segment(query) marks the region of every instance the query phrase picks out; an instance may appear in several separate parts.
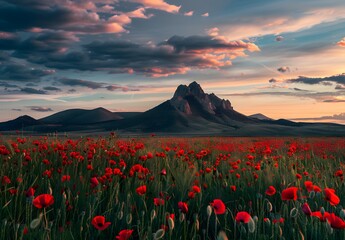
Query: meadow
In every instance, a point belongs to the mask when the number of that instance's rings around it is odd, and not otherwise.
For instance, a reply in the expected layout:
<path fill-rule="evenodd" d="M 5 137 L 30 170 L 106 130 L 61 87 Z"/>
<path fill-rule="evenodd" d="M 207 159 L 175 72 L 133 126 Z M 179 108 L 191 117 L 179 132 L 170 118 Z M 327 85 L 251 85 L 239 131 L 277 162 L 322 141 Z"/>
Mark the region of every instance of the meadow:
<path fill-rule="evenodd" d="M 342 207 L 345 202 L 345 192 L 343 174 L 345 167 L 345 139 L 337 138 L 223 138 L 210 137 L 186 138 L 161 137 L 153 135 L 143 138 L 119 138 L 113 133 L 105 137 L 86 138 L 11 136 L 0 136 L 1 185 L 0 204 L 0 239 L 189 239 L 345 239 L 345 211 Z"/>

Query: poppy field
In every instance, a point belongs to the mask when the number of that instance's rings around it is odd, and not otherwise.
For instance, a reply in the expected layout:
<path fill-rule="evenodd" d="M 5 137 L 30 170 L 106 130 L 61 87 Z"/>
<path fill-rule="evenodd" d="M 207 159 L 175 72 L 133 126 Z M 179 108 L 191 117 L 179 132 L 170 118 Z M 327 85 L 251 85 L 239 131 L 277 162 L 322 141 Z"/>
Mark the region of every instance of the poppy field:
<path fill-rule="evenodd" d="M 189 239 L 345 239 L 345 192 L 343 172 L 345 168 L 345 139 L 333 138 L 217 138 L 210 137 L 186 138 L 159 137 L 154 135 L 143 138 L 120 138 L 113 134 L 105 137 L 75 138 L 50 136 L 44 137 L 0 136 L 1 186 L 0 203 L 0 239 Z"/>

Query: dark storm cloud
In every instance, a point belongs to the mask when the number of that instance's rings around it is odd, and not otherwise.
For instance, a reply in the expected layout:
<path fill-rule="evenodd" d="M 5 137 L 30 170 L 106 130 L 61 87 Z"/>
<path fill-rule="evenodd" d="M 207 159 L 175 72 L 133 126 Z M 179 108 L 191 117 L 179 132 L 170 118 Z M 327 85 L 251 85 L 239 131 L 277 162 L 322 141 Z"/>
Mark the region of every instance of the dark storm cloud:
<path fill-rule="evenodd" d="M 23 65 L 15 63 L 8 63 L 0 64 L 0 80 L 4 80 L 23 81 L 23 82 L 28 81 L 36 82 L 40 81 L 40 78 L 46 76 L 53 74 L 54 72 L 53 70 L 41 69 L 33 68 Z"/>
<path fill-rule="evenodd" d="M 43 90 L 33 88 L 25 87 L 27 88 L 22 88 L 20 91 L 24 93 L 31 94 L 38 94 L 42 95 L 43 94 L 47 94 L 47 92 Z"/>
<path fill-rule="evenodd" d="M 142 74 L 155 77 L 166 76 L 185 73 L 191 69 L 202 69 L 209 68 L 218 69 L 218 68 L 231 65 L 230 57 L 232 59 L 243 55 L 245 51 L 259 51 L 259 48 L 254 44 L 241 41 L 228 41 L 221 39 L 214 39 L 208 36 L 204 37 L 200 36 L 184 37 L 174 36 L 166 41 L 157 45 L 151 44 L 138 44 L 127 41 L 96 41 L 82 45 L 82 51 L 74 51 L 58 54 L 42 54 L 38 61 L 29 58 L 28 60 L 37 63 L 41 63 L 50 68 L 65 69 L 72 69 L 94 71 L 102 71 L 106 70 L 110 73 L 133 73 Z"/>
<path fill-rule="evenodd" d="M 302 83 L 312 85 L 316 84 L 331 85 L 328 83 L 332 83 L 333 82 L 339 84 L 345 84 L 345 73 L 328 77 L 319 77 L 315 78 L 302 76 L 297 77 L 299 78 L 286 80 L 286 82 L 291 83 Z"/>
<path fill-rule="evenodd" d="M 124 92 L 133 91 L 139 91 L 141 90 L 137 88 L 133 88 L 125 86 L 111 85 L 104 87 L 109 91 L 115 91 L 119 90 Z"/>
<path fill-rule="evenodd" d="M 10 88 L 17 88 L 20 86 L 12 84 L 6 82 L 0 81 L 0 85 L 1 87 Z"/>
<path fill-rule="evenodd" d="M 60 1 L 56 0 L 48 1 L 24 1 L 0 0 L 0 31 L 8 32 L 29 31 L 36 31 L 40 29 L 48 29 L 70 31 L 77 33 L 116 33 L 124 31 L 121 24 L 115 21 L 109 22 L 99 17 L 96 13 L 96 6 L 92 2 L 82 1 Z"/>
<path fill-rule="evenodd" d="M 179 36 L 173 36 L 166 41 L 160 44 L 163 45 L 168 45 L 174 47 L 175 51 L 178 52 L 184 51 L 186 52 L 203 51 L 212 50 L 210 51 L 225 50 L 244 50 L 242 49 L 251 50 L 259 50 L 255 44 L 241 41 L 227 41 L 221 38 L 215 38 L 211 36 L 191 36 L 187 37 Z"/>
<path fill-rule="evenodd" d="M 10 54 L 6 52 L 2 51 L 0 51 L 0 62 L 3 61 L 9 60 L 10 56 Z M 1 42 L 0 44 L 1 46 Z"/>
<path fill-rule="evenodd" d="M 61 89 L 56 87 L 48 86 L 49 87 L 44 87 L 43 90 L 50 91 L 58 91 L 59 92 L 63 90 Z"/>
<path fill-rule="evenodd" d="M 30 108 L 29 106 L 30 110 L 40 112 L 50 112 L 54 110 L 48 107 L 36 106 L 30 106 Z"/>
<path fill-rule="evenodd" d="M 85 87 L 93 89 L 98 89 L 103 87 L 103 84 L 101 83 L 94 82 L 85 80 L 77 79 L 66 78 L 62 78 L 57 80 L 58 82 L 64 85 L 71 86 L 78 86 Z"/>
<path fill-rule="evenodd" d="M 109 91 L 121 91 L 125 92 L 132 91 L 141 91 L 139 90 L 141 89 L 128 86 L 113 85 L 109 85 L 105 83 L 102 83 L 85 80 L 79 79 L 63 78 L 55 80 L 61 84 L 69 86 L 73 86 L 86 87 L 92 89 L 105 89 Z M 68 92 L 71 92 L 72 88 L 71 90 Z M 43 89 L 47 90 L 46 88 Z"/>

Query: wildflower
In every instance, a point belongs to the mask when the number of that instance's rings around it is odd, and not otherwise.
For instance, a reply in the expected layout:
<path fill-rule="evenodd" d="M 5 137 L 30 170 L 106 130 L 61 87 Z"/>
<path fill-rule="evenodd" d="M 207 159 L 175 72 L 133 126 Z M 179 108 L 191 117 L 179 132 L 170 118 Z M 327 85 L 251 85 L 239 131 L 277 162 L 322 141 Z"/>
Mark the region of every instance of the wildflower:
<path fill-rule="evenodd" d="M 48 194 L 42 194 L 38 196 L 33 200 L 33 205 L 37 208 L 42 209 L 40 208 L 45 208 L 51 206 L 54 202 L 54 197 L 52 195 Z"/>
<path fill-rule="evenodd" d="M 133 232 L 133 230 L 125 229 L 126 230 L 121 230 L 117 236 L 116 237 L 117 240 L 126 240 L 130 238 Z"/>
<path fill-rule="evenodd" d="M 187 213 L 188 211 L 188 204 L 184 202 L 180 201 L 179 203 L 178 201 L 178 207 L 181 211 L 183 213 Z"/>
<path fill-rule="evenodd" d="M 110 222 L 106 222 L 105 217 L 103 216 L 95 216 L 92 220 L 91 224 L 98 230 L 102 231 L 109 227 L 109 225 L 112 223 Z"/>
<path fill-rule="evenodd" d="M 325 200 L 326 200 L 332 205 L 338 205 L 340 201 L 339 197 L 335 194 L 335 190 L 330 188 L 325 188 L 324 191 L 325 196 Z"/>
<path fill-rule="evenodd" d="M 305 214 L 305 215 L 309 216 L 313 213 L 312 212 L 310 208 L 308 203 L 304 203 L 302 206 L 302 210 Z"/>
<path fill-rule="evenodd" d="M 248 223 L 250 221 L 251 217 L 249 213 L 245 211 L 242 211 L 237 213 L 235 218 L 236 222 Z"/>
<path fill-rule="evenodd" d="M 210 205 L 213 207 L 215 214 L 219 215 L 220 214 L 224 214 L 226 210 L 226 209 L 225 205 L 222 200 L 218 199 L 214 199 L 212 203 L 211 201 Z"/>
<path fill-rule="evenodd" d="M 331 213 L 327 218 L 327 220 L 330 224 L 332 228 L 337 229 L 344 229 L 345 227 L 345 222 L 340 218 L 333 213 Z"/>
<path fill-rule="evenodd" d="M 283 190 L 282 193 L 282 197 L 281 195 L 282 200 L 297 200 L 297 194 L 298 188 L 296 187 L 290 187 L 288 188 Z"/>
<path fill-rule="evenodd" d="M 140 195 L 144 195 L 145 194 L 147 189 L 146 185 L 145 185 L 138 187 L 136 190 L 137 194 Z"/>
<path fill-rule="evenodd" d="M 269 186 L 265 192 L 266 195 L 273 196 L 276 192 L 276 190 L 274 186 Z"/>

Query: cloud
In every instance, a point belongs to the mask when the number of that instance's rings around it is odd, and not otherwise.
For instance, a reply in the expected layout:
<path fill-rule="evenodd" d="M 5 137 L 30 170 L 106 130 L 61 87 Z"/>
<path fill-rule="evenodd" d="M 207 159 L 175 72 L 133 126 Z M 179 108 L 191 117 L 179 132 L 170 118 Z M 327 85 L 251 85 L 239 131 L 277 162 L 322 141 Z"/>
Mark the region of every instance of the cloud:
<path fill-rule="evenodd" d="M 276 36 L 275 40 L 279 42 L 284 40 L 284 37 L 279 35 L 280 36 Z"/>
<path fill-rule="evenodd" d="M 341 114 L 336 114 L 329 116 L 325 116 L 310 118 L 296 118 L 291 120 L 295 120 L 304 121 L 308 121 L 312 120 L 310 121 L 316 120 L 314 121 L 321 120 L 336 120 L 345 121 L 345 113 L 339 113 Z"/>
<path fill-rule="evenodd" d="M 286 66 L 282 66 L 284 67 L 280 67 L 276 70 L 282 73 L 290 72 L 290 68 Z"/>
<path fill-rule="evenodd" d="M 345 85 L 339 84 L 337 84 L 335 88 L 337 90 L 345 90 Z"/>
<path fill-rule="evenodd" d="M 92 89 L 98 89 L 103 87 L 103 85 L 104 84 L 91 81 L 77 79 L 65 78 L 61 78 L 57 80 L 60 83 L 64 85 L 71 86 L 77 86 L 86 87 Z"/>
<path fill-rule="evenodd" d="M 207 12 L 201 15 L 203 17 L 209 17 L 209 13 Z"/>
<path fill-rule="evenodd" d="M 344 5 L 339 5 L 338 3 L 325 5 L 323 1 L 316 1 L 312 3 L 306 2 L 300 4 L 282 1 L 277 1 L 273 2 L 269 1 L 263 1 L 258 4 L 255 2 L 250 3 L 244 7 L 239 3 L 232 13 L 232 14 L 227 15 L 226 21 L 224 20 L 217 25 L 223 29 L 226 34 L 225 35 L 233 39 L 245 39 L 251 37 L 269 35 L 281 35 L 284 33 L 297 32 L 308 29 L 320 24 L 323 24 L 337 21 L 345 18 L 345 9 Z"/>
<path fill-rule="evenodd" d="M 219 35 L 219 28 L 215 27 L 213 28 L 212 28 L 208 30 L 207 29 L 207 34 L 212 37 L 215 37 Z"/>
<path fill-rule="evenodd" d="M 28 87 L 24 88 L 23 87 L 20 91 L 24 93 L 31 94 L 38 94 L 40 95 L 47 94 L 47 91 L 42 90 Z"/>
<path fill-rule="evenodd" d="M 138 3 L 142 5 L 147 8 L 150 8 L 159 10 L 171 13 L 178 13 L 181 7 L 182 6 L 178 6 L 170 4 L 162 0 L 129 0 L 132 2 Z"/>
<path fill-rule="evenodd" d="M 10 88 L 17 88 L 20 86 L 13 84 L 11 84 L 6 82 L 0 81 L 0 85 L 1 87 Z"/>
<path fill-rule="evenodd" d="M 327 77 L 314 77 L 316 78 L 311 77 L 299 76 L 298 78 L 294 79 L 290 79 L 286 80 L 286 82 L 291 83 L 300 83 L 312 85 L 318 84 L 329 85 L 333 82 L 339 84 L 345 84 L 345 73 L 341 74 Z"/>
<path fill-rule="evenodd" d="M 138 88 L 127 86 L 123 86 L 112 84 L 114 85 L 109 85 L 105 83 L 102 83 L 85 80 L 78 79 L 64 78 L 60 78 L 62 79 L 57 79 L 57 82 L 61 83 L 61 84 L 69 86 L 73 86 L 86 87 L 92 89 L 105 89 L 109 91 L 117 91 L 119 90 L 124 92 L 133 91 L 140 91 L 140 89 Z M 76 91 L 75 89 L 72 89 L 68 91 L 71 93 L 72 93 Z"/>
<path fill-rule="evenodd" d="M 186 16 L 193 16 L 194 11 L 190 11 L 183 14 Z"/>
<path fill-rule="evenodd" d="M 256 51 L 260 51 L 259 47 L 253 43 L 241 41 L 230 41 L 221 37 L 214 38 L 210 36 L 192 36 L 188 37 L 174 36 L 167 40 L 158 44 L 138 44 L 128 41 L 121 41 L 117 40 L 109 41 L 96 41 L 82 45 L 82 51 L 71 51 L 66 53 L 54 54 L 44 54 L 38 63 L 41 63 L 50 68 L 65 69 L 75 69 L 83 71 L 107 71 L 112 74 L 121 73 L 130 73 L 142 74 L 153 77 L 164 77 L 176 74 L 184 74 L 193 69 L 218 69 L 225 66 L 230 66 L 234 58 L 246 56 L 246 51 L 252 52 Z M 83 83 L 77 81 L 78 85 Z M 35 59 L 31 59 L 35 63 Z"/>
<path fill-rule="evenodd" d="M 68 1 L 62 2 L 57 0 L 49 1 L 45 1 L 33 0 L 29 1 L 23 0 L 10 1 L 4 0 L 3 4 L 0 5 L 0 30 L 7 32 L 22 31 L 31 31 L 36 32 L 42 29 L 50 29 L 67 31 L 82 34 L 87 33 L 91 34 L 102 33 L 119 33 L 125 31 L 122 25 L 116 22 L 111 22 L 99 16 L 96 5 L 89 1 L 89 5 L 83 4 L 78 4 L 77 1 Z M 80 1 L 80 3 L 85 2 L 87 1 Z"/>
<path fill-rule="evenodd" d="M 269 80 L 269 83 L 277 83 L 279 81 L 273 78 Z"/>
<path fill-rule="evenodd" d="M 125 86 L 114 85 L 110 85 L 105 87 L 108 91 L 115 91 L 120 90 L 124 92 L 133 91 L 139 91 L 141 90 L 137 88 L 133 88 Z"/>
<path fill-rule="evenodd" d="M 5 80 L 22 81 L 26 81 L 39 82 L 42 77 L 51 75 L 55 73 L 55 70 L 36 68 L 31 67 L 21 64 L 19 64 L 11 62 L 5 62 L 7 63 L 0 64 L 0 80 Z"/>
<path fill-rule="evenodd" d="M 23 110 L 18 108 L 13 108 L 10 110 L 15 111 L 19 112 Z"/>
<path fill-rule="evenodd" d="M 61 89 L 56 87 L 48 86 L 46 87 L 44 87 L 43 90 L 50 91 L 55 91 L 59 92 L 63 90 Z"/>
<path fill-rule="evenodd" d="M 53 111 L 53 109 L 48 107 L 36 106 L 29 106 L 30 110 L 40 112 L 49 112 Z"/>
<path fill-rule="evenodd" d="M 337 41 L 337 45 L 341 47 L 345 47 L 345 36 L 343 39 L 338 42 Z"/>
<path fill-rule="evenodd" d="M 331 103 L 340 103 L 345 102 L 345 100 L 339 99 L 327 99 L 322 102 Z"/>

